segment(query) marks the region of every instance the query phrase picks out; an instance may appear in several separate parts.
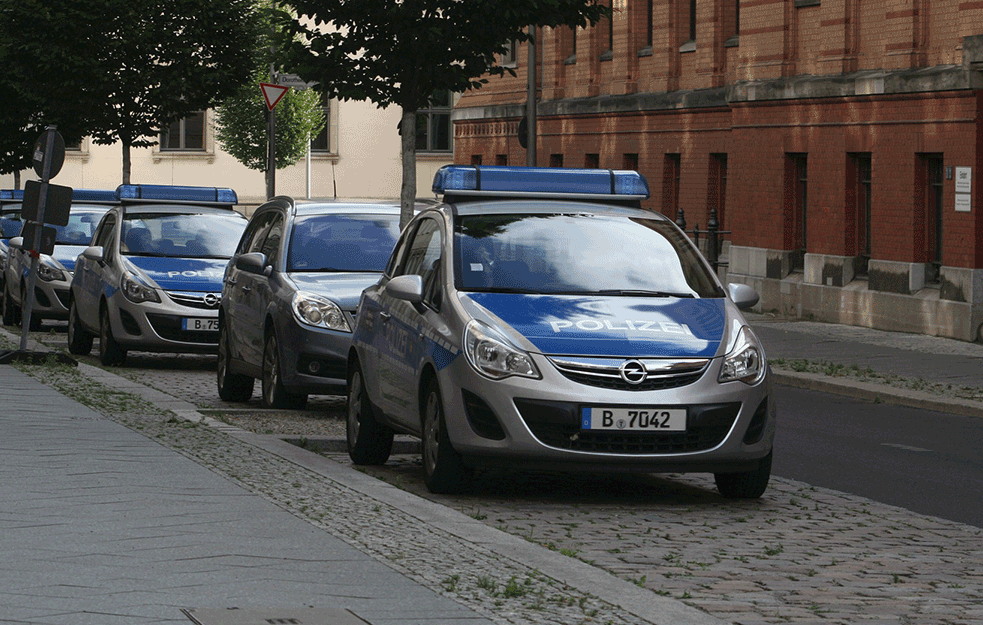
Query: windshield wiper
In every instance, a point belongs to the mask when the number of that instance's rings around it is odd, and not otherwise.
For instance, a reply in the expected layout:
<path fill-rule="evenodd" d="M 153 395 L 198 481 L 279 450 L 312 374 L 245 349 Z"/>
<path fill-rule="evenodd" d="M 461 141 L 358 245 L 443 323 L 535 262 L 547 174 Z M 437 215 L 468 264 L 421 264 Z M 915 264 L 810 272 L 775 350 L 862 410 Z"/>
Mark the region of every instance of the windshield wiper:
<path fill-rule="evenodd" d="M 643 290 L 625 289 L 609 289 L 595 292 L 600 295 L 638 296 L 641 297 L 656 297 L 667 298 L 671 297 L 678 298 L 692 298 L 696 297 L 691 293 L 663 291 Z"/>

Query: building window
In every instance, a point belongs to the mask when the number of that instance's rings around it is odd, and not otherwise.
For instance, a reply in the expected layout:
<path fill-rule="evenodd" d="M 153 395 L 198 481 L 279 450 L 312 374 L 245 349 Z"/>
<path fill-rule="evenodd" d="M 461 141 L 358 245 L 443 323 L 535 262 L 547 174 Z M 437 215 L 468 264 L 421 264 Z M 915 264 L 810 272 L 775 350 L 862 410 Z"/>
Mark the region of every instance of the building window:
<path fill-rule="evenodd" d="M 595 153 L 589 153 L 585 154 L 585 158 L 584 167 L 588 169 L 595 169 L 600 167 L 599 162 L 599 154 Z"/>
<path fill-rule="evenodd" d="M 710 162 L 708 186 L 708 215 L 710 210 L 716 210 L 718 226 L 719 230 L 724 230 L 726 207 L 725 203 L 726 199 L 727 171 L 727 154 L 711 154 Z"/>
<path fill-rule="evenodd" d="M 416 121 L 416 150 L 423 152 L 450 152 L 452 148 L 452 132 L 451 111 L 453 104 L 453 94 L 449 91 L 439 91 L 430 98 L 428 107 L 418 111 Z"/>
<path fill-rule="evenodd" d="M 653 20 L 654 6 L 654 0 L 647 0 L 646 5 L 646 33 L 645 40 L 647 48 L 651 49 L 653 45 L 653 34 L 654 24 Z"/>
<path fill-rule="evenodd" d="M 482 165 L 482 155 L 478 154 L 471 156 L 471 165 L 479 166 Z"/>
<path fill-rule="evenodd" d="M 854 273 L 859 276 L 866 276 L 871 255 L 871 155 L 867 153 L 858 153 L 851 156 L 852 165 L 850 169 L 853 178 L 848 185 L 848 206 L 853 214 L 855 245 L 857 260 Z"/>
<path fill-rule="evenodd" d="M 203 151 L 205 146 L 204 141 L 205 115 L 204 111 L 199 111 L 183 119 L 173 122 L 161 136 L 160 141 L 160 151 Z"/>
<path fill-rule="evenodd" d="M 508 158 L 506 154 L 497 154 L 496 157 L 496 166 L 508 166 Z"/>
<path fill-rule="evenodd" d="M 924 221 L 924 249 L 923 253 L 926 264 L 926 282 L 937 283 L 940 277 L 943 255 L 943 159 L 941 154 L 927 154 L 921 156 L 920 176 L 922 177 L 921 185 L 924 191 L 921 201 Z"/>
<path fill-rule="evenodd" d="M 550 154 L 550 167 L 563 167 L 563 154 Z"/>
<path fill-rule="evenodd" d="M 679 196 L 681 169 L 681 158 L 679 153 L 665 154 L 663 177 L 663 186 L 662 213 L 674 220 L 678 219 L 679 205 Z"/>
<path fill-rule="evenodd" d="M 807 248 L 808 171 L 806 154 L 789 154 L 787 160 L 786 201 L 785 205 L 786 219 L 786 243 L 792 252 L 791 259 L 792 270 L 802 271 L 804 267 L 804 258 Z"/>
<path fill-rule="evenodd" d="M 697 0 L 689 0 L 689 36 L 688 41 L 695 42 L 697 37 L 697 12 L 696 10 Z"/>
<path fill-rule="evenodd" d="M 517 41 L 513 40 L 506 44 L 506 51 L 500 55 L 500 64 L 505 67 L 515 67 L 518 65 L 517 52 L 518 48 Z"/>
<path fill-rule="evenodd" d="M 331 114 L 330 103 L 326 100 L 322 94 L 321 106 L 325 122 L 324 126 L 318 134 L 311 141 L 311 151 L 321 153 L 331 152 L 330 132 L 331 124 Z"/>
<path fill-rule="evenodd" d="M 637 153 L 625 153 L 623 156 L 622 169 L 627 170 L 634 171 L 638 171 L 638 167 L 639 157 Z"/>

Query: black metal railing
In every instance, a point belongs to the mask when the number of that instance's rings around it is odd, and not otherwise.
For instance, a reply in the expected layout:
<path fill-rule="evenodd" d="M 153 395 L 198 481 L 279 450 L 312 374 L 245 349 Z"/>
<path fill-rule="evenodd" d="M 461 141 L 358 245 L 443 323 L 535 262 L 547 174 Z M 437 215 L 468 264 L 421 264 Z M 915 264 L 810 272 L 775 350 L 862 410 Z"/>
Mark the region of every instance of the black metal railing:
<path fill-rule="evenodd" d="M 719 223 L 716 209 L 711 209 L 710 212 L 706 230 L 700 230 L 698 222 L 693 230 L 687 231 L 685 218 L 683 209 L 678 209 L 678 215 L 675 223 L 686 233 L 692 235 L 693 240 L 697 247 L 705 256 L 715 272 L 717 272 L 720 265 L 726 263 L 721 263 L 720 258 L 720 235 L 729 234 L 732 232 L 719 230 Z M 706 235 L 706 250 L 700 244 L 700 235 Z"/>

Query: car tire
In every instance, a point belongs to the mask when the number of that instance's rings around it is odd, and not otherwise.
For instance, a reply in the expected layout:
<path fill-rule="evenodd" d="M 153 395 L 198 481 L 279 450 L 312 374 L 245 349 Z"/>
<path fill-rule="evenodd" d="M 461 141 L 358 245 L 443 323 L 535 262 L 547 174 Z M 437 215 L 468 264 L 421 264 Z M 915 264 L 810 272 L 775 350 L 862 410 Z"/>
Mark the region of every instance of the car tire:
<path fill-rule="evenodd" d="M 19 325 L 19 310 L 13 302 L 7 287 L 4 287 L 3 296 L 2 319 L 4 325 L 11 326 Z"/>
<path fill-rule="evenodd" d="M 425 484 L 430 492 L 446 494 L 459 492 L 469 483 L 473 474 L 473 470 L 465 466 L 462 456 L 453 448 L 448 434 L 442 400 L 438 384 L 435 379 L 431 379 L 424 392 L 423 415 L 423 433 L 422 448 Z"/>
<path fill-rule="evenodd" d="M 67 331 L 68 347 L 70 353 L 74 355 L 88 355 L 92 350 L 94 335 L 83 328 L 78 314 L 76 302 L 72 299 L 70 305 Z"/>
<path fill-rule="evenodd" d="M 753 499 L 758 498 L 765 492 L 770 478 L 773 453 L 769 452 L 767 456 L 761 459 L 758 468 L 752 471 L 736 473 L 716 473 L 714 477 L 718 490 L 725 498 L 734 499 Z"/>
<path fill-rule="evenodd" d="M 100 343 L 99 350 L 100 362 L 105 366 L 120 366 L 125 362 L 126 354 L 126 350 L 119 345 L 112 333 L 108 310 L 103 306 L 100 316 Z"/>
<path fill-rule="evenodd" d="M 364 386 L 362 371 L 360 365 L 356 360 L 348 381 L 349 392 L 347 406 L 347 424 L 346 433 L 348 454 L 355 465 L 383 465 L 389 458 L 393 447 L 394 431 L 376 420 Z"/>
<path fill-rule="evenodd" d="M 282 368 L 279 355 L 278 343 L 275 332 L 271 331 L 267 337 L 264 349 L 262 375 L 262 393 L 263 405 L 268 408 L 281 409 L 303 409 L 306 405 L 308 397 L 306 393 L 290 393 L 284 388 L 282 380 Z"/>
<path fill-rule="evenodd" d="M 218 350 L 217 377 L 217 387 L 219 396 L 223 401 L 236 402 L 248 401 L 252 396 L 254 385 L 254 379 L 248 376 L 231 372 L 231 351 L 229 345 L 230 338 L 227 323 L 220 323 Z"/>

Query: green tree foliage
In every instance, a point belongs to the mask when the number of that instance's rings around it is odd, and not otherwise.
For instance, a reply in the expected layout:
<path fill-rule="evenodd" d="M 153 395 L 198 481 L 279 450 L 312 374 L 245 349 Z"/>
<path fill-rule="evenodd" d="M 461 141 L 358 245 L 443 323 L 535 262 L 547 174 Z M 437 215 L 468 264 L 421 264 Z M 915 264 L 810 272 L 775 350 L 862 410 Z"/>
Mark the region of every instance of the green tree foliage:
<path fill-rule="evenodd" d="M 257 75 L 253 83 L 246 86 L 215 110 L 216 138 L 221 144 L 224 150 L 249 168 L 262 171 L 266 170 L 268 154 L 267 109 L 259 84 L 269 80 L 267 75 Z M 317 135 L 324 126 L 325 120 L 318 92 L 313 90 L 299 91 L 291 88 L 275 106 L 276 118 L 275 158 L 277 170 L 293 164 L 306 155 L 310 138 Z"/>
<path fill-rule="evenodd" d="M 20 125 L 71 119 L 83 132 L 63 134 L 68 142 L 89 134 L 96 144 L 123 144 L 123 183 L 130 181 L 130 148 L 155 145 L 162 129 L 235 93 L 256 67 L 257 10 L 252 0 L 23 0 L 0 0 L 0 56 L 8 79 L 35 114 Z"/>
<path fill-rule="evenodd" d="M 460 92 L 482 86 L 492 76 L 515 72 L 496 63 L 496 55 L 504 53 L 510 40 L 528 41 L 528 26 L 590 26 L 611 13 L 609 8 L 595 0 L 284 0 L 280 4 L 290 10 L 282 15 L 286 35 L 281 45 L 289 55 L 286 65 L 308 82 L 317 82 L 325 95 L 345 100 L 369 100 L 381 107 L 396 105 L 401 107 L 403 181 L 401 191 L 402 223 L 410 218 L 416 193 L 415 154 L 415 114 L 436 91 Z"/>

